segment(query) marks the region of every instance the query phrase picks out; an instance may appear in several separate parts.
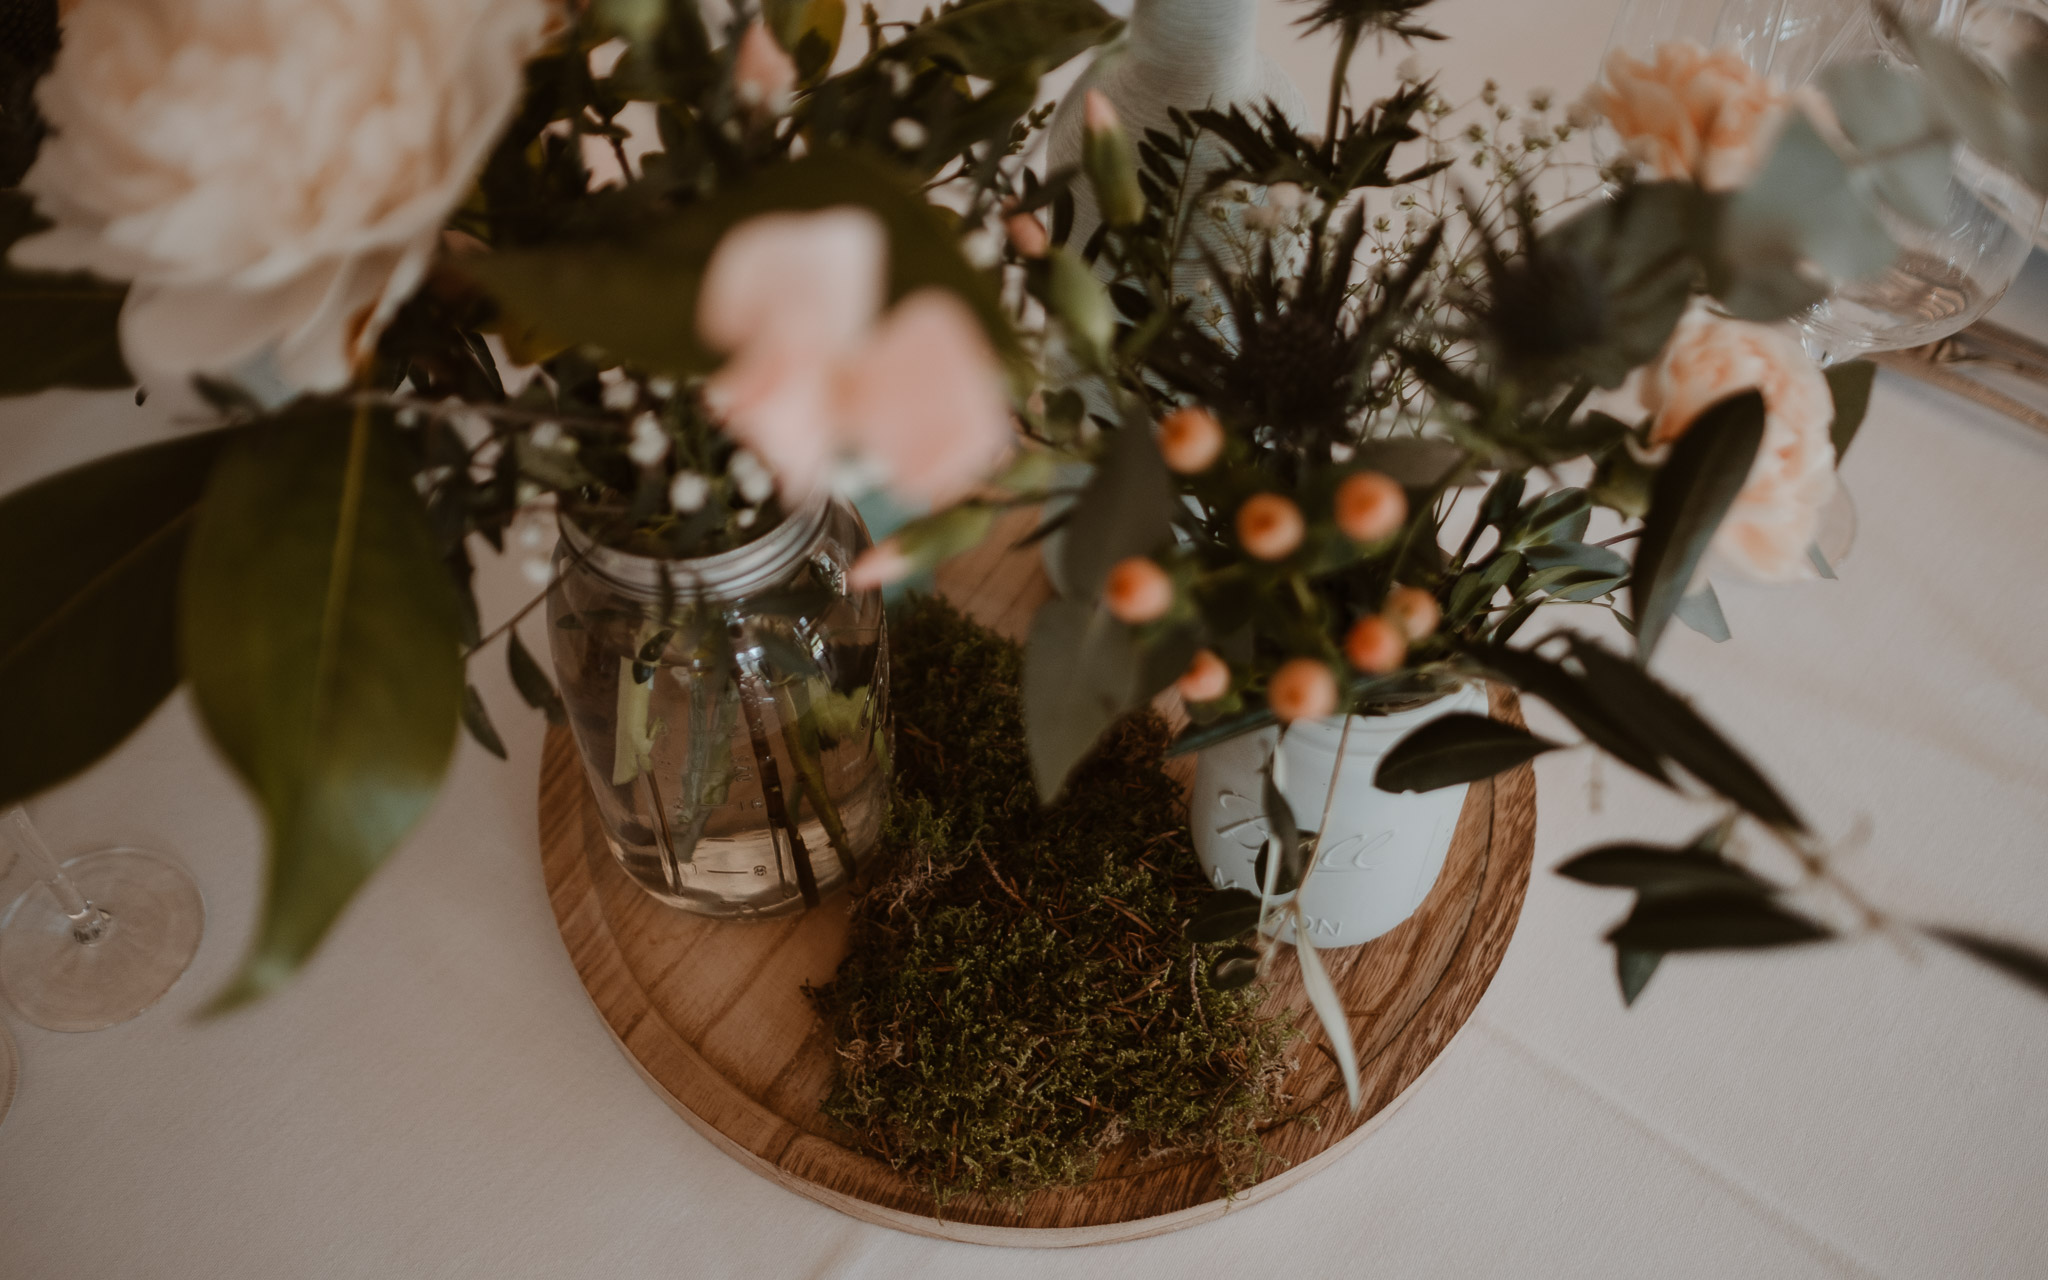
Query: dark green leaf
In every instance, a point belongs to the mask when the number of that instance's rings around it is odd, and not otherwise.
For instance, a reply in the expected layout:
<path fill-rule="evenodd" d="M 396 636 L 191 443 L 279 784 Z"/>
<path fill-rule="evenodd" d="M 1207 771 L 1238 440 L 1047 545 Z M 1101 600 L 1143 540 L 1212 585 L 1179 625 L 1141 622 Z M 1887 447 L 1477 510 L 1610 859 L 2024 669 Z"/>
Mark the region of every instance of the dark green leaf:
<path fill-rule="evenodd" d="M 529 706 L 544 712 L 549 723 L 559 725 L 567 723 L 565 707 L 551 680 L 537 661 L 526 648 L 514 629 L 508 635 L 507 659 L 510 675 L 515 687 Z"/>
<path fill-rule="evenodd" d="M 1569 720 L 1597 746 L 1621 762 L 1670 787 L 1672 780 L 1663 763 L 1663 753 L 1628 722 L 1617 720 L 1608 706 L 1583 680 L 1557 664 L 1528 651 L 1497 647 L 1474 650 L 1473 656 L 1490 672 L 1522 691 L 1541 698 Z"/>
<path fill-rule="evenodd" d="M 1663 952 L 1617 947 L 1615 951 L 1617 975 L 1625 1006 L 1632 1006 L 1654 973 L 1663 957 Z"/>
<path fill-rule="evenodd" d="M 1452 713 L 1429 722 L 1405 736 L 1384 756 L 1374 776 L 1374 786 L 1389 792 L 1424 792 L 1494 776 L 1560 746 L 1517 727 L 1476 714 Z"/>
<path fill-rule="evenodd" d="M 508 755 L 502 740 L 490 719 L 487 709 L 474 685 L 465 685 L 461 707 L 462 723 L 475 741 L 486 750 L 501 760 L 507 759 Z"/>
<path fill-rule="evenodd" d="M 1213 943 L 1228 941 L 1254 929 L 1258 925 L 1261 909 L 1259 897 L 1245 890 L 1231 889 L 1214 893 L 1204 900 L 1186 926 L 1185 933 L 1192 942 Z"/>
<path fill-rule="evenodd" d="M 1619 948 L 1665 952 L 1773 947 L 1815 942 L 1831 937 L 1831 932 L 1816 922 L 1785 909 L 1766 898 L 1745 895 L 1667 897 L 1644 895 L 1639 898 L 1632 914 L 1606 936 Z"/>
<path fill-rule="evenodd" d="M 996 81 L 1020 74 L 1040 75 L 1116 34 L 1123 24 L 1091 0 L 977 0 L 956 6 L 925 23 L 887 52 L 890 57 L 924 56 L 941 61 L 968 75 Z"/>
<path fill-rule="evenodd" d="M 1172 758 L 1201 751 L 1229 740 L 1274 724 L 1277 718 L 1269 705 L 1220 719 L 1205 725 L 1191 726 L 1178 735 L 1168 747 L 1165 757 Z"/>
<path fill-rule="evenodd" d="M 1128 627 L 1088 604 L 1056 598 L 1039 607 L 1026 648 L 1023 677 L 1025 719 L 1034 775 L 1041 798 L 1049 803 L 1058 794 L 1072 770 L 1088 753 L 1102 733 L 1133 705 L 1140 661 Z"/>
<path fill-rule="evenodd" d="M 1762 439 L 1765 416 L 1762 396 L 1752 390 L 1724 400 L 1702 413 L 1678 440 L 1656 478 L 1633 573 L 1629 597 L 1637 626 L 1638 661 L 1647 663 L 1692 579 L 1725 515 L 1746 482 Z"/>
<path fill-rule="evenodd" d="M 1586 671 L 1586 685 L 1612 718 L 1709 787 L 1768 825 L 1791 831 L 1806 830 L 1801 819 L 1763 773 L 1688 704 L 1647 672 L 1590 640 L 1575 635 L 1570 638 L 1572 654 Z"/>
<path fill-rule="evenodd" d="M 2048 956 L 2030 947 L 1967 930 L 1936 926 L 1924 929 L 1926 933 L 1970 954 L 1979 960 L 2003 971 L 2044 995 L 2048 995 Z"/>
<path fill-rule="evenodd" d="M 0 737 L 0 805 L 16 802 L 80 771 L 112 750 L 166 698 L 180 679 L 176 640 L 177 580 L 194 514 L 214 463 L 233 432 L 210 432 L 120 453 L 50 477 L 0 499 L 0 602 L 0 702 L 8 725 Z"/>
<path fill-rule="evenodd" d="M 109 389 L 131 386 L 134 380 L 122 359 L 117 323 L 128 286 L 80 273 L 49 273 L 26 271 L 7 264 L 5 257 L 16 241 L 42 226 L 26 192 L 0 189 L 0 352 L 0 396 L 24 395 L 54 387 Z"/>
<path fill-rule="evenodd" d="M 1292 893 L 1300 884 L 1307 871 L 1306 845 L 1291 806 L 1272 778 L 1274 762 L 1270 759 L 1262 771 L 1262 810 L 1270 836 L 1255 858 L 1254 874 L 1262 892 L 1268 881 L 1267 858 L 1278 846 L 1278 873 L 1273 882 L 1273 892 L 1278 895 Z"/>
<path fill-rule="evenodd" d="M 381 416 L 324 403 L 305 408 L 236 441 L 221 457 L 205 494 L 186 555 L 181 612 L 182 652 L 198 709 L 217 746 L 252 788 L 267 817 L 271 855 L 269 883 L 257 936 L 239 974 L 213 1007 L 232 1007 L 277 988 L 307 958 L 355 891 L 422 816 L 438 790 L 454 743 L 463 695 L 458 606 L 394 431 Z"/>
<path fill-rule="evenodd" d="M 1129 423 L 1110 434 L 1102 460 L 1073 507 L 1061 545 L 1061 588 L 1076 600 L 1093 602 L 1112 567 L 1124 558 L 1149 554 L 1169 538 L 1175 500 L 1169 474 L 1149 430 Z"/>
<path fill-rule="evenodd" d="M 1602 846 L 1568 859 L 1556 868 L 1558 874 L 1588 884 L 1632 889 L 1647 895 L 1668 897 L 1745 895 L 1770 896 L 1775 887 L 1719 855 L 1694 849 L 1675 849 L 1631 842 Z"/>
<path fill-rule="evenodd" d="M 1856 435 L 1866 415 L 1873 387 L 1877 365 L 1868 359 L 1834 364 L 1824 371 L 1833 400 L 1834 416 L 1831 428 L 1831 437 L 1839 464 Z"/>
<path fill-rule="evenodd" d="M 1730 640 L 1731 633 L 1716 593 L 1710 582 L 1703 582 L 1700 589 L 1684 596 L 1680 601 L 1675 611 L 1676 618 L 1693 630 L 1718 643 Z"/>

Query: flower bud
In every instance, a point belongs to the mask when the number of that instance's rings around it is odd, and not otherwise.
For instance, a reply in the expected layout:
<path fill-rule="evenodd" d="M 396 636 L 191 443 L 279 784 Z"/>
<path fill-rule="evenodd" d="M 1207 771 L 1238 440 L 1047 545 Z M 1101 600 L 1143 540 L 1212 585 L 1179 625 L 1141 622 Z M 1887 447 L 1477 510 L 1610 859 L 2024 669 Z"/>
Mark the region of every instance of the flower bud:
<path fill-rule="evenodd" d="M 1097 359 L 1106 357 L 1115 335 L 1115 318 L 1107 291 L 1091 272 L 1087 263 L 1077 255 L 1065 250 L 1051 252 L 1052 271 L 1049 289 L 1049 301 L 1072 341 L 1087 355 Z"/>
<path fill-rule="evenodd" d="M 1176 691 L 1187 703 L 1200 703 L 1213 702 L 1228 693 L 1231 685 L 1231 674 L 1228 665 L 1210 649 L 1198 650 L 1183 675 L 1176 682 Z"/>
<path fill-rule="evenodd" d="M 1103 221 L 1113 227 L 1130 227 L 1141 221 L 1144 211 L 1144 197 L 1139 185 L 1136 152 L 1110 100 L 1099 90 L 1090 88 L 1084 99 L 1084 132 L 1083 165 L 1095 193 Z"/>
<path fill-rule="evenodd" d="M 1319 659 L 1297 658 L 1286 662 L 1274 673 L 1268 685 L 1267 700 L 1277 719 L 1284 723 L 1321 718 L 1334 714 L 1337 704 L 1337 685 L 1330 668 Z"/>
<path fill-rule="evenodd" d="M 797 70 L 793 61 L 761 22 L 755 20 L 741 37 L 734 68 L 734 93 L 741 106 L 753 113 L 774 116 L 786 112 L 797 81 Z"/>
<path fill-rule="evenodd" d="M 1032 259 L 1045 258 L 1050 246 L 1049 238 L 1043 223 L 1035 214 L 1027 212 L 1015 212 L 1004 218 L 1004 228 L 1013 246 L 1021 257 Z"/>
<path fill-rule="evenodd" d="M 1410 643 L 1419 642 L 1434 632 L 1441 621 L 1441 609 L 1434 595 L 1421 589 L 1407 586 L 1398 586 L 1389 592 L 1382 613 Z"/>
<path fill-rule="evenodd" d="M 1282 559 L 1292 554 L 1302 542 L 1305 529 L 1302 515 L 1295 503 L 1280 494 L 1262 493 L 1249 498 L 1239 509 L 1235 521 L 1237 535 L 1245 550 L 1255 557 L 1269 561 Z"/>
<path fill-rule="evenodd" d="M 1197 405 L 1176 409 L 1164 417 L 1159 424 L 1159 447 L 1166 465 L 1175 472 L 1190 475 L 1207 470 L 1221 455 L 1225 441 L 1223 429 L 1213 413 Z"/>
<path fill-rule="evenodd" d="M 1165 615 L 1174 603 L 1174 588 L 1171 580 L 1156 562 L 1146 557 L 1128 557 L 1118 562 L 1109 572 L 1104 589 L 1104 602 L 1111 615 L 1125 623 L 1135 625 L 1153 621 Z"/>
<path fill-rule="evenodd" d="M 1396 481 L 1379 472 L 1365 471 L 1348 476 L 1340 485 L 1335 495 L 1334 512 L 1337 525 L 1348 537 L 1363 543 L 1379 542 L 1399 531 L 1407 519 L 1408 506 L 1405 492 Z"/>
<path fill-rule="evenodd" d="M 1372 615 L 1359 620 L 1346 636 L 1344 647 L 1346 657 L 1353 667 L 1368 674 L 1385 675 L 1399 669 L 1406 657 L 1407 642 L 1395 625 L 1382 616 Z"/>

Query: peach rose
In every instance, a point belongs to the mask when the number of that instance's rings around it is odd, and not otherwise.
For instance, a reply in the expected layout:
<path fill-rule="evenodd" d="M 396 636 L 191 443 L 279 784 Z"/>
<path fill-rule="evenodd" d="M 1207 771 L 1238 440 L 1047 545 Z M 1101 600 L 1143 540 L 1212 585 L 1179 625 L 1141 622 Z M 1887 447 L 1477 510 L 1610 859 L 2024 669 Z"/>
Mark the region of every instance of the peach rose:
<path fill-rule="evenodd" d="M 1767 409 L 1764 436 L 1751 473 L 1714 539 L 1714 552 L 1747 576 L 1764 581 L 1792 581 L 1818 576 L 1807 555 L 1836 486 L 1831 428 L 1835 407 L 1825 378 L 1787 330 L 1722 318 L 1698 307 L 1684 318 L 1644 384 L 1644 402 L 1654 415 L 1652 444 L 1667 444 L 1682 435 L 1704 410 L 1721 400 L 1753 387 L 1761 393 Z"/>
<path fill-rule="evenodd" d="M 1705 50 L 1686 41 L 1657 45 L 1647 62 L 1618 49 L 1607 57 L 1601 82 L 1592 91 L 1592 105 L 1613 127 L 1634 159 L 1658 179 L 1690 178 L 1708 190 L 1732 190 L 1744 184 L 1760 164 L 1790 101 L 1731 49 Z"/>
<path fill-rule="evenodd" d="M 140 372 L 227 374 L 267 350 L 284 381 L 307 390 L 340 387 L 426 273 L 448 213 L 462 200 L 524 92 L 524 67 L 560 16 L 547 0 L 294 0 L 93 0 L 66 12 L 62 50 L 36 97 L 53 130 L 22 184 L 54 226 L 15 245 L 11 261 L 29 269 L 84 271 L 132 283 L 119 320 L 123 350 Z"/>

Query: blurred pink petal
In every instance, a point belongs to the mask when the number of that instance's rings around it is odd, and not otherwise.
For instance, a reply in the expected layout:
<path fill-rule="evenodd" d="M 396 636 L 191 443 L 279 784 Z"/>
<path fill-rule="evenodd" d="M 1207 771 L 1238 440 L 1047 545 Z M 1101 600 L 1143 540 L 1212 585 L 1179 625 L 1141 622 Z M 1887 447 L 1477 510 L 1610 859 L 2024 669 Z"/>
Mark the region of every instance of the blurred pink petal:
<path fill-rule="evenodd" d="M 785 496 L 800 497 L 821 485 L 838 451 L 830 400 L 832 364 L 796 344 L 770 342 L 751 346 L 732 359 L 705 383 L 705 403 L 722 421 L 728 433 L 767 463 Z"/>
<path fill-rule="evenodd" d="M 778 115 L 786 110 L 797 81 L 797 69 L 793 61 L 758 19 L 749 26 L 740 41 L 735 61 L 734 76 L 735 93 L 744 108 Z"/>
<path fill-rule="evenodd" d="M 1012 443 L 1012 424 L 999 366 L 976 316 L 954 293 L 930 287 L 908 296 L 887 316 L 873 338 L 843 372 L 837 401 L 849 445 L 881 463 L 890 489 L 901 496 L 942 504 L 966 494 L 1002 460 Z"/>
<path fill-rule="evenodd" d="M 814 213 L 775 213 L 751 219 L 728 231 L 711 256 L 698 297 L 697 321 L 700 337 L 714 349 L 728 354 L 763 343 L 785 344 L 807 349 L 813 363 L 837 358 L 862 337 L 882 305 L 885 286 L 886 234 L 878 218 L 863 208 L 841 207 Z"/>
<path fill-rule="evenodd" d="M 900 544 L 893 537 L 862 552 L 851 567 L 847 577 L 848 588 L 855 591 L 873 590 L 893 584 L 909 576 L 916 566 L 902 550 Z"/>

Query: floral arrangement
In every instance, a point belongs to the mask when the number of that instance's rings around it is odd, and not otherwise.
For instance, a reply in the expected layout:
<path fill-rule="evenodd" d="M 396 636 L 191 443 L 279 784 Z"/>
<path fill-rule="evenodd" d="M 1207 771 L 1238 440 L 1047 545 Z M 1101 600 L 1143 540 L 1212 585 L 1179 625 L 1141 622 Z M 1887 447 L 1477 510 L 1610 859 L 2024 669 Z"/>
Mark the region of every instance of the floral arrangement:
<path fill-rule="evenodd" d="M 0 670 L 16 726 L 0 762 L 0 790 L 12 801 L 61 780 L 109 751 L 183 681 L 219 751 L 252 788 L 268 816 L 272 875 L 257 940 L 223 1008 L 284 982 L 434 798 L 460 725 L 503 754 L 464 664 L 503 660 L 527 701 L 559 719 L 562 698 L 506 618 L 486 629 L 468 586 L 485 548 L 529 558 L 554 540 L 536 518 L 558 510 L 603 544 L 666 559 L 709 555 L 751 542 L 817 490 L 879 488 L 910 510 L 959 499 L 1012 453 L 1010 401 L 1024 366 L 995 271 L 996 225 L 1032 128 L 1039 76 L 1118 30 L 1092 0 L 979 0 L 898 25 L 863 17 L 866 52 L 839 54 L 848 15 L 839 0 L 785 0 L 714 29 L 683 0 L 318 1 L 281 8 L 245 0 L 82 0 L 10 52 L 7 127 L 0 313 L 11 341 L 1 391 L 195 382 L 219 424 L 62 474 L 0 500 L 11 599 Z"/>
<path fill-rule="evenodd" d="M 1601 199 L 1546 218 L 1518 166 L 1578 127 L 1431 137 L 1448 110 L 1418 75 L 1370 105 L 1347 97 L 1347 71 L 1362 41 L 1427 39 L 1422 0 L 1317 0 L 1303 20 L 1336 36 L 1334 85 L 1320 134 L 1269 108 L 1182 113 L 1171 131 L 1128 137 L 1106 101 L 1090 100 L 1083 173 L 1027 170 L 1041 75 L 1117 32 L 1094 0 L 967 0 L 905 24 L 862 15 L 865 52 L 842 52 L 842 0 L 778 0 L 714 30 L 688 0 L 312 0 L 287 12 L 250 0 L 82 0 L 66 8 L 53 61 L 18 58 L 40 115 L 10 112 L 0 221 L 6 393 L 192 378 L 218 425 L 69 471 L 0 500 L 12 612 L 0 626 L 0 684 L 16 726 L 0 750 L 0 800 L 32 794 L 104 756 L 182 681 L 215 743 L 266 810 L 272 873 L 259 936 L 224 1006 L 283 983 L 434 798 L 460 725 L 497 742 L 463 668 L 498 643 L 526 699 L 559 716 L 559 696 L 505 619 L 486 631 L 468 587 L 478 550 L 520 548 L 520 514 L 555 508 L 606 544 L 670 558 L 743 546 L 813 492 L 878 487 L 914 515 L 855 569 L 858 584 L 898 580 L 983 537 L 1001 508 L 1072 495 L 1055 557 L 1065 593 L 1037 616 L 1023 671 L 1034 772 L 1049 797 L 1114 720 L 1176 684 L 1194 718 L 1183 751 L 1269 724 L 1412 704 L 1479 677 L 1543 698 L 1603 750 L 1666 785 L 1690 776 L 1830 878 L 1820 840 L 1753 765 L 1644 669 L 1674 617 L 1711 627 L 1719 611 L 1695 582 L 1709 557 L 1767 578 L 1805 575 L 1816 517 L 1861 412 L 1868 370 L 1814 371 L 1769 327 L 1896 254 L 1872 202 L 1922 212 L 1957 140 L 2048 187 L 2047 67 L 2004 79 L 1927 33 L 1899 28 L 1926 72 L 1913 80 L 1873 64 L 1829 79 L 1825 111 L 1782 101 L 1723 57 L 1688 49 L 1611 65 L 1591 103 L 1626 138 L 1633 161 Z M 1804 941 L 1829 931 L 1724 852 L 1725 823 L 1681 850 L 1596 850 L 1566 871 L 1640 893 L 1615 937 L 1625 982 L 1670 950 Z M 1559 745 L 1487 720 L 1451 715 L 1417 733 L 1380 769 L 1379 785 L 1419 790 L 1487 776 Z M 1218 895 L 1190 932 L 1219 940 L 1218 985 L 1257 973 L 1235 938 L 1283 929 L 1314 850 L 1280 807 L 1260 895 Z M 1634 660 L 1564 631 L 1515 644 L 1549 604 L 1610 607 L 1635 633 Z M 2043 962 L 2005 943 L 1941 934 L 2040 982 Z M 1465 147 L 1494 180 L 1469 201 L 1452 177 Z M 1177 265 L 1208 263 L 1208 295 L 1177 292 Z M 1639 415 L 1599 399 L 1636 375 Z M 1087 465 L 1078 493 L 1059 495 L 1060 461 Z"/>

